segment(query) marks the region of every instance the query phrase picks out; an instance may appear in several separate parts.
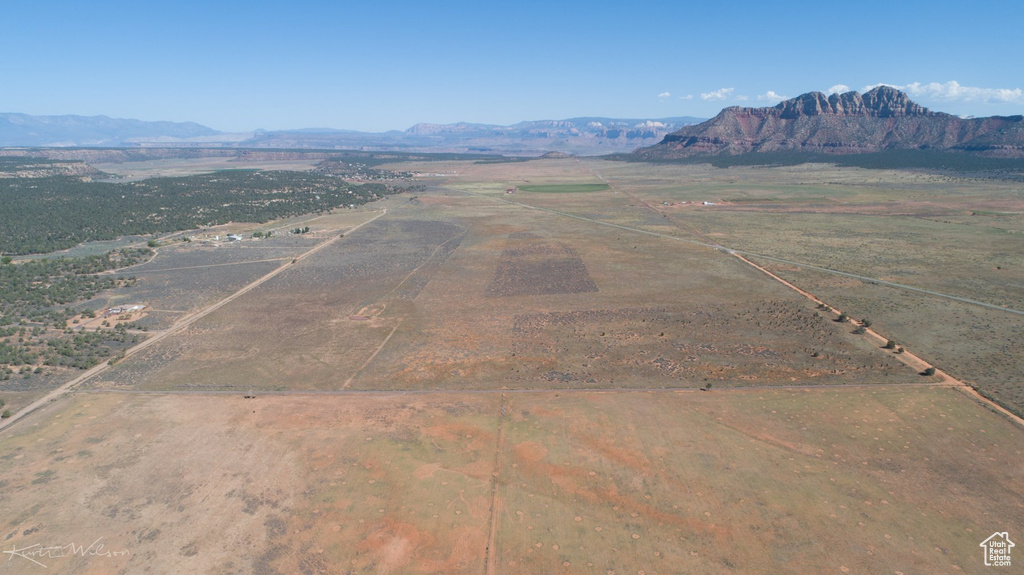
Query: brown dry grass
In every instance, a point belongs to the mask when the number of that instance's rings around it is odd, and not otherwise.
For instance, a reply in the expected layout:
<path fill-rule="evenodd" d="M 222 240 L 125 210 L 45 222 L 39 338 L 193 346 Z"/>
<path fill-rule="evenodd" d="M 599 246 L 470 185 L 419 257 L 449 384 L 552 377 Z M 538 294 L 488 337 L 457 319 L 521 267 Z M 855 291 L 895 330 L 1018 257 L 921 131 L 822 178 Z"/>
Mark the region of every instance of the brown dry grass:
<path fill-rule="evenodd" d="M 496 165 L 460 163 L 422 166 L 428 172 L 458 171 L 444 178 L 453 188 L 388 199 L 388 215 L 111 370 L 92 386 L 158 390 L 237 389 L 234 395 L 150 395 L 90 393 L 52 404 L 0 436 L 0 500 L 8 545 L 88 543 L 101 536 L 109 549 L 129 549 L 128 557 L 59 560 L 49 567 L 63 572 L 374 573 L 481 573 L 488 552 L 498 573 L 929 573 L 982 570 L 979 542 L 994 531 L 1024 532 L 1022 430 L 952 388 L 888 385 L 787 390 L 779 385 L 910 383 L 925 380 L 778 282 L 720 251 L 595 223 L 599 221 L 693 240 L 693 229 L 724 244 L 816 259 L 842 247 L 861 273 L 891 277 L 902 263 L 930 286 L 968 275 L 988 294 L 1017 293 L 996 284 L 1001 275 L 964 260 L 971 250 L 944 250 L 949 279 L 927 264 L 929 253 L 948 248 L 920 217 L 929 209 L 990 260 L 1015 244 L 984 241 L 993 232 L 1015 237 L 1017 223 L 959 215 L 950 187 L 978 206 L 1008 211 L 1016 201 L 1006 184 L 953 181 L 929 174 L 808 168 L 723 170 L 560 160 Z M 997 362 L 1019 327 L 998 314 L 893 296 L 881 288 L 825 279 L 770 265 L 779 274 L 898 340 L 959 378 L 992 381 L 1021 370 L 1015 355 Z M 509 184 L 599 182 L 598 173 L 613 185 L 608 191 L 574 194 L 504 195 Z M 899 217 L 878 217 L 890 208 L 915 218 L 903 237 L 876 243 L 853 232 L 860 217 L 875 236 L 901 224 Z M 346 385 L 352 390 L 424 390 L 431 393 L 267 395 L 260 390 L 336 390 Z M 660 203 L 722 198 L 734 200 L 725 213 Z M 572 388 L 693 388 L 714 382 L 714 391 L 591 392 Z M 494 201 L 499 197 L 590 218 L 586 222 Z M 574 289 L 556 289 L 567 253 L 573 259 Z M 884 258 L 898 239 L 917 254 L 901 263 Z M 315 220 L 316 230 L 343 229 L 347 214 Z M 498 272 L 515 257 L 536 258 L 512 275 Z M 537 239 L 527 252 L 506 253 L 524 236 Z M 1005 377 L 1001 389 L 1015 402 L 1016 379 Z M 847 217 L 831 236 L 825 214 Z M 496 277 L 516 288 L 487 294 Z M 26 568 L 21 563 L 0 563 L 0 574 Z M 507 416 L 500 416 L 501 388 L 507 388 Z M 252 387 L 258 399 L 239 397 Z"/>
<path fill-rule="evenodd" d="M 858 388 L 843 389 L 688 392 L 508 393 L 506 418 L 500 419 L 498 394 L 445 394 L 219 397 L 83 394 L 34 415 L 0 439 L 6 548 L 103 541 L 109 550 L 128 550 L 128 556 L 52 559 L 47 566 L 56 572 L 381 573 L 481 573 L 489 533 L 491 483 L 499 424 L 506 430 L 497 500 L 496 564 L 498 573 L 721 573 L 893 572 L 926 573 L 980 570 L 979 542 L 995 530 L 1024 531 L 1021 445 L 1024 432 L 950 388 Z M 31 565 L 4 561 L 0 573 L 22 572 Z"/>

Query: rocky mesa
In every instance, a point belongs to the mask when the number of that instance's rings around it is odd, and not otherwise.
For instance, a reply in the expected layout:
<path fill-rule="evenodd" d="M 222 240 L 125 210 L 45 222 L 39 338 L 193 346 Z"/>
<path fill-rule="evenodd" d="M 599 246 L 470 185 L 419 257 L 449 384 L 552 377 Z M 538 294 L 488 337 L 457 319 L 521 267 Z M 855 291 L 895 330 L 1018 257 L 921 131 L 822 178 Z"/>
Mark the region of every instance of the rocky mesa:
<path fill-rule="evenodd" d="M 659 144 L 633 152 L 642 159 L 659 160 L 683 158 L 700 155 L 739 154 L 751 152 L 796 151 L 839 154 L 865 153 L 896 149 L 931 149 L 964 151 L 999 157 L 1024 157 L 1024 116 L 972 118 L 964 119 L 954 115 L 932 111 L 914 102 L 903 91 L 887 86 L 880 86 L 862 94 L 855 91 L 827 96 L 820 92 L 810 92 L 767 108 L 730 107 L 722 110 L 716 117 L 697 125 L 684 127 L 666 136 Z"/>

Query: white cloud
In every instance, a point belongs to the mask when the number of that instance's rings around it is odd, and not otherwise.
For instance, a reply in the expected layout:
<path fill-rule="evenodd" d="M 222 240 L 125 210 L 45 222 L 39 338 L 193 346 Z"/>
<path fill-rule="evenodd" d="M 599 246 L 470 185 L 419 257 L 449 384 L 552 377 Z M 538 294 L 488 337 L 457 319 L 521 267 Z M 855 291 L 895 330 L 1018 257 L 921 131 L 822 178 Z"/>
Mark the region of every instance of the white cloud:
<path fill-rule="evenodd" d="M 839 93 L 845 93 L 850 91 L 850 87 L 846 85 L 842 84 L 836 84 L 831 87 L 824 92 L 828 95 Z"/>
<path fill-rule="evenodd" d="M 672 97 L 671 96 L 670 92 L 666 91 L 661 93 L 656 96 L 660 99 L 666 99 L 670 97 Z"/>
<path fill-rule="evenodd" d="M 997 103 L 1024 102 L 1024 91 L 1020 88 L 1013 89 L 997 88 L 986 88 L 963 86 L 954 80 L 942 84 L 934 82 L 928 84 L 912 83 L 904 87 L 905 92 L 913 96 L 923 96 L 941 100 L 971 102 Z"/>
<path fill-rule="evenodd" d="M 900 85 L 889 83 L 883 83 L 866 86 L 863 91 L 868 91 L 878 86 L 887 85 L 905 92 L 911 96 L 951 102 L 1011 103 L 1024 103 L 1024 91 L 1020 88 L 1011 89 L 1003 88 L 988 88 L 964 86 L 955 81 L 949 81 L 944 83 L 933 82 L 926 84 L 915 82 L 905 85 Z"/>
<path fill-rule="evenodd" d="M 776 102 L 789 99 L 789 97 L 781 95 L 769 89 L 765 94 L 758 95 L 757 98 L 758 101 L 772 101 Z"/>
<path fill-rule="evenodd" d="M 745 95 L 737 95 L 735 98 L 735 100 L 740 101 L 745 101 L 749 99 L 749 97 Z"/>
<path fill-rule="evenodd" d="M 687 94 L 687 95 L 678 97 L 681 100 L 691 100 L 695 97 L 691 94 Z"/>
<path fill-rule="evenodd" d="M 700 95 L 701 99 L 708 101 L 715 100 L 725 100 L 731 96 L 735 89 L 733 88 L 721 88 L 721 89 L 707 93 L 701 93 Z"/>

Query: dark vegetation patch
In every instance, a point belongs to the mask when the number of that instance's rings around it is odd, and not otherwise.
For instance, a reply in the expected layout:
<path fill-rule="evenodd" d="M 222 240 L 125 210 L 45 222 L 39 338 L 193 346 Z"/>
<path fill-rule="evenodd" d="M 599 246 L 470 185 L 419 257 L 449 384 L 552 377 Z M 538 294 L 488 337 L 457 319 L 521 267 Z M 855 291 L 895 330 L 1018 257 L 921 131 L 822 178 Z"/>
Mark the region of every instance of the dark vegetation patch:
<path fill-rule="evenodd" d="M 353 185 L 335 176 L 302 172 L 233 170 L 178 178 L 163 177 L 128 183 L 93 182 L 74 177 L 0 178 L 0 251 L 6 254 L 43 253 L 67 248 L 90 240 L 108 240 L 125 235 L 142 235 L 192 229 L 202 225 L 216 225 L 231 221 L 258 222 L 310 213 L 323 213 L 339 207 L 364 204 L 394 192 L 394 188 L 379 184 Z"/>
<path fill-rule="evenodd" d="M 499 262 L 493 278 L 486 290 L 486 297 L 506 297 L 524 295 L 572 294 L 597 292 L 598 288 L 578 254 L 573 248 L 561 243 L 549 243 L 543 239 L 527 237 L 510 237 Z"/>
<path fill-rule="evenodd" d="M 46 374 L 46 367 L 68 367 L 87 369 L 137 342 L 137 336 L 132 334 L 121 324 L 88 332 L 68 328 L 66 323 L 83 311 L 78 306 L 101 291 L 134 285 L 135 279 L 130 277 L 100 276 L 101 272 L 143 261 L 153 254 L 145 248 L 120 250 L 103 255 L 71 259 L 63 258 L 0 264 L 0 380 L 10 380 L 16 371 L 23 379 Z M 3 389 L 15 390 L 16 385 L 6 384 Z"/>
<path fill-rule="evenodd" d="M 407 180 L 411 180 L 414 175 L 410 172 L 400 172 L 374 167 L 376 163 L 359 158 L 333 157 L 322 161 L 313 169 L 313 173 L 335 176 L 360 181 L 393 182 Z"/>
<path fill-rule="evenodd" d="M 80 160 L 62 160 L 33 157 L 0 157 L 0 178 L 34 178 L 50 176 L 99 176 L 104 174 Z"/>
<path fill-rule="evenodd" d="M 624 308 L 524 314 L 514 318 L 510 356 L 523 361 L 515 372 L 506 379 L 527 385 L 543 382 L 579 387 L 605 387 L 640 376 L 649 385 L 676 387 L 715 381 L 727 385 L 765 385 L 794 382 L 794 377 L 802 383 L 832 383 L 858 381 L 894 381 L 897 375 L 910 376 L 902 364 L 892 358 L 880 357 L 871 350 L 854 347 L 831 319 L 794 302 L 763 300 L 744 305 L 702 304 L 694 308 Z M 550 363 L 536 358 L 556 358 Z"/>
<path fill-rule="evenodd" d="M 487 289 L 486 296 L 491 297 L 505 297 L 525 295 L 575 294 L 599 291 L 580 257 L 568 257 L 560 258 L 546 257 L 535 259 L 520 258 L 513 260 L 505 260 L 500 263 L 493 279 Z"/>

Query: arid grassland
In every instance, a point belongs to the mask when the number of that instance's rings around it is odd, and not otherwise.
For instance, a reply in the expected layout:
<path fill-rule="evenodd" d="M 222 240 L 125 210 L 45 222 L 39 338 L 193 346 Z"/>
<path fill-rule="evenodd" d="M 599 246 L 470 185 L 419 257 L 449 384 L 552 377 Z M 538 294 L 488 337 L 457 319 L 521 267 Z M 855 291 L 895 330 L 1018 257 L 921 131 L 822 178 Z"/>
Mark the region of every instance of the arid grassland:
<path fill-rule="evenodd" d="M 320 396 L 235 396 L 82 394 L 50 407 L 0 438 L 4 550 L 102 542 L 106 551 L 127 551 L 128 555 L 39 558 L 46 571 L 17 556 L 0 563 L 0 573 L 56 572 L 245 573 L 658 573 L 979 572 L 979 542 L 994 530 L 1022 531 L 1022 431 L 951 388 L 856 388 L 847 389 L 650 392 L 540 392 L 497 394 L 423 394 Z"/>
<path fill-rule="evenodd" d="M 1024 534 L 1024 425 L 970 389 L 1021 415 L 1024 406 L 1024 184 L 1010 179 L 981 179 L 911 170 L 872 170 L 824 165 L 727 168 L 567 158 L 509 162 L 426 161 L 377 166 L 418 176 L 419 189 L 350 209 L 261 224 L 233 222 L 184 241 L 192 233 L 167 236 L 148 262 L 111 273 L 137 280 L 83 303 L 93 308 L 140 302 L 148 307 L 131 327 L 146 343 L 0 430 L 0 520 L 4 573 L 504 574 L 808 573 L 919 574 L 984 572 L 980 543 L 995 531 Z M 57 387 L 28 377 L 0 383 L 0 397 L 17 411 Z M 104 553 L 41 553 L 43 547 L 88 546 L 100 539 Z M 127 173 L 203 168 L 172 163 L 120 168 Z M 206 235 L 241 234 L 239 241 L 212 241 Z"/>
<path fill-rule="evenodd" d="M 446 169 L 457 174 L 446 181 L 448 187 L 599 221 L 768 257 L 754 260 L 858 320 L 869 319 L 876 330 L 1021 415 L 1024 411 L 1024 364 L 1017 360 L 1024 306 L 1024 184 L 1015 180 L 974 178 L 915 170 L 871 170 L 817 164 L 786 167 L 741 167 L 718 169 L 705 165 L 652 165 L 591 160 L 546 160 L 520 164 L 476 165 L 451 163 Z M 585 194 L 507 194 L 504 187 L 522 182 L 563 184 L 569 177 L 581 182 L 608 182 L 610 190 Z M 871 278 L 933 293 L 882 286 Z M 951 298 L 963 298 L 994 306 L 989 308 Z M 828 270 L 863 276 L 859 279 L 832 273 Z"/>
<path fill-rule="evenodd" d="M 434 193 L 392 201 L 386 217 L 378 219 L 134 358 L 112 368 L 90 385 L 116 389 L 235 390 L 453 389 L 654 388 L 822 383 L 911 382 L 922 378 L 837 322 L 804 298 L 742 262 L 715 250 L 528 209 L 471 195 Z"/>

